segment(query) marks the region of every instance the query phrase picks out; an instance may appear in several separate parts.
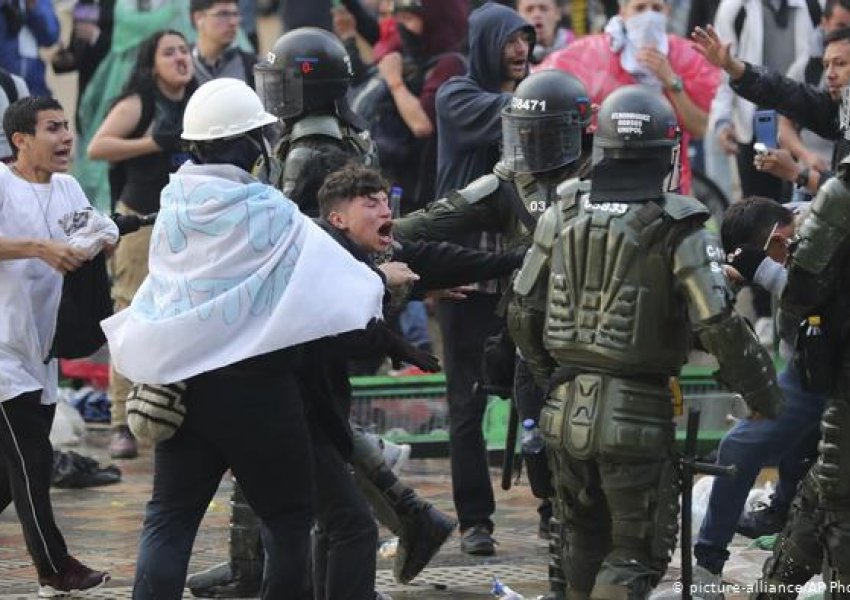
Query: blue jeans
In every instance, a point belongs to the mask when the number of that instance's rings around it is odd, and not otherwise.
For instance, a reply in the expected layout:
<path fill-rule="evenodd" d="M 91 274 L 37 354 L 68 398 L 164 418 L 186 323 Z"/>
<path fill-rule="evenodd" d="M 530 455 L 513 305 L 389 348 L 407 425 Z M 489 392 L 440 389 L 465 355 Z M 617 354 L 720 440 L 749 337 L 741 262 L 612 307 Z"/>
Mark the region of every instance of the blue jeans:
<path fill-rule="evenodd" d="M 431 343 L 428 330 L 428 316 L 424 301 L 410 300 L 399 314 L 399 327 L 405 340 L 417 348 L 431 348 Z"/>
<path fill-rule="evenodd" d="M 817 443 L 820 436 L 819 424 L 825 403 L 825 396 L 802 389 L 798 368 L 791 362 L 779 375 L 778 381 L 784 395 L 784 410 L 777 419 L 741 420 L 721 438 L 716 464 L 737 466 L 737 475 L 730 477 L 717 477 L 714 482 L 705 518 L 701 526 L 694 551 L 698 564 L 713 572 L 720 572 L 729 556 L 727 548 L 733 536 L 747 497 L 762 467 L 775 464 L 779 473 L 779 481 L 772 503 L 778 505 L 789 506 L 799 482 L 805 474 L 804 459 L 815 456 Z"/>

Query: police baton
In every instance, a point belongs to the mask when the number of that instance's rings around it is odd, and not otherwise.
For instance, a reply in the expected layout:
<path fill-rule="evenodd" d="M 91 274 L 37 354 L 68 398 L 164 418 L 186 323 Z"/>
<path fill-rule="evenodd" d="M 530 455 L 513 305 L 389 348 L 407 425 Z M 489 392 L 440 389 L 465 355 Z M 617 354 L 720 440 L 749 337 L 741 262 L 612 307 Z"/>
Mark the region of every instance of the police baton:
<path fill-rule="evenodd" d="M 692 502 L 694 477 L 697 473 L 718 476 L 735 476 L 737 469 L 735 465 L 725 466 L 697 461 L 697 447 L 700 413 L 699 409 L 689 409 L 688 414 L 684 452 L 681 458 L 682 480 L 681 533 L 681 568 L 682 600 L 692 600 L 691 587 L 693 582 L 692 559 Z"/>
<path fill-rule="evenodd" d="M 505 447 L 503 460 L 501 485 L 502 489 L 507 491 L 511 488 L 517 436 L 518 424 L 518 413 L 516 405 L 512 398 L 510 401 L 510 406 L 508 424 L 505 441 Z"/>

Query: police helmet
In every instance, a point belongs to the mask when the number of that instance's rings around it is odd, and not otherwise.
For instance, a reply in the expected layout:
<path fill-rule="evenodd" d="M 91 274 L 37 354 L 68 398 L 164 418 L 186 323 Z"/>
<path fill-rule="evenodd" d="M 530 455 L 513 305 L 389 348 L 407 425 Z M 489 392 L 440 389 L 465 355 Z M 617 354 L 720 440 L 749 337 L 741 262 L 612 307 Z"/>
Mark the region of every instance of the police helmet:
<path fill-rule="evenodd" d="M 545 70 L 530 75 L 518 85 L 509 104 L 502 112 L 503 147 L 502 158 L 504 165 L 516 172 L 539 173 L 557 169 L 575 161 L 582 153 L 582 132 L 589 123 L 592 115 L 591 105 L 585 86 L 573 75 L 557 70 Z"/>
<path fill-rule="evenodd" d="M 678 147 L 680 134 L 675 113 L 671 105 L 660 93 L 640 85 L 629 85 L 618 89 L 608 96 L 601 104 L 598 116 L 598 125 L 595 135 L 595 144 L 602 149 L 605 157 L 617 159 L 646 158 L 653 156 L 669 157 L 672 150 Z"/>
<path fill-rule="evenodd" d="M 283 34 L 275 43 L 265 59 L 254 67 L 257 91 L 268 111 L 282 119 L 289 119 L 310 111 L 333 107 L 336 101 L 344 98 L 353 78 L 353 70 L 348 53 L 338 38 L 326 30 L 315 27 L 301 27 Z"/>

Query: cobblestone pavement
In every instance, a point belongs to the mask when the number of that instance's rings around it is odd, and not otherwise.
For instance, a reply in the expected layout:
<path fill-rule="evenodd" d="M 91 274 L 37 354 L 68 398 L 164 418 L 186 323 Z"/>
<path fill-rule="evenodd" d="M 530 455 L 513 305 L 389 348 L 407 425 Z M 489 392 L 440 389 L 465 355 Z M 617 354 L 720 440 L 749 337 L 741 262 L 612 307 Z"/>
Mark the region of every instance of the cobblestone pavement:
<path fill-rule="evenodd" d="M 529 599 L 546 592 L 546 543 L 536 537 L 537 525 L 536 502 L 523 482 L 506 493 L 498 487 L 498 472 L 493 470 L 497 511 L 494 519 L 497 525 L 495 536 L 499 544 L 493 558 L 473 558 L 460 553 L 458 535 L 453 536 L 422 575 L 409 586 L 398 585 L 392 578 L 390 561 L 379 559 L 378 588 L 396 599 L 434 600 L 450 598 L 459 600 L 488 597 L 489 582 L 494 574 Z M 111 486 L 78 490 L 53 489 L 52 496 L 57 519 L 73 554 L 91 567 L 109 569 L 113 577 L 107 586 L 87 597 L 117 599 L 129 598 L 143 509 L 150 493 L 152 466 L 150 449 L 143 449 L 140 459 L 118 462 L 123 472 L 123 482 Z M 14 511 L 11 506 L 0 517 L 0 600 L 35 598 L 36 575 L 25 549 Z M 196 541 L 190 567 L 191 572 L 211 566 L 225 559 L 231 483 L 226 475 L 207 513 Z M 453 512 L 447 460 L 411 460 L 404 472 L 404 479 L 442 510 Z M 745 584 L 755 580 L 766 552 L 746 549 L 745 540 L 737 538 L 733 556 L 726 575 L 731 582 Z M 106 464 L 110 462 L 106 450 L 108 429 L 93 427 L 84 446 L 74 449 Z M 679 571 L 671 568 L 664 585 L 670 586 Z M 390 536 L 382 531 L 382 540 Z"/>

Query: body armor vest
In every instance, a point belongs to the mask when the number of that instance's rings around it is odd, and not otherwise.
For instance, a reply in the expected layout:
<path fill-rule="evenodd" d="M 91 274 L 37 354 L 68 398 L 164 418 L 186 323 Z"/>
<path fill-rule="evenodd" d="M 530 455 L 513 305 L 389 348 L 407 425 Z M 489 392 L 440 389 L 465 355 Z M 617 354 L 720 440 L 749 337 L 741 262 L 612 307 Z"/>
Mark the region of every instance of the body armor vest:
<path fill-rule="evenodd" d="M 273 178 L 273 184 L 287 195 L 291 192 L 304 165 L 328 147 L 340 148 L 354 156 L 360 157 L 363 165 L 378 168 L 378 158 L 377 149 L 368 132 L 355 130 L 333 115 L 309 115 L 291 125 L 290 129 L 281 139 L 274 152 L 281 165 L 280 179 Z"/>
<path fill-rule="evenodd" d="M 558 214 L 557 236 L 552 252 L 545 325 L 545 346 L 559 363 L 587 369 L 621 375 L 651 375 L 668 376 L 678 372 L 687 359 L 690 341 L 690 327 L 687 314 L 687 302 L 673 274 L 670 241 L 678 224 L 664 209 L 665 199 L 642 203 L 591 203 L 586 193 L 571 204 L 563 204 Z"/>

